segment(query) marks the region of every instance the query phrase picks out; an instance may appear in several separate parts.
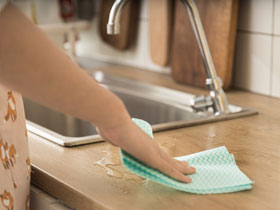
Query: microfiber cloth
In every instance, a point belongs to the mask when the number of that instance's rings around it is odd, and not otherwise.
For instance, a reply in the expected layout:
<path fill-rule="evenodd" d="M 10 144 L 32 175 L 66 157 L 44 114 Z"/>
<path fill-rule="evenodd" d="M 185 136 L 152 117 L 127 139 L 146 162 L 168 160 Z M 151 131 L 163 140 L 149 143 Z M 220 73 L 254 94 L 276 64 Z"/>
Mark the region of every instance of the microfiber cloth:
<path fill-rule="evenodd" d="M 172 188 L 190 193 L 201 194 L 213 194 L 234 192 L 251 189 L 253 183 L 238 167 L 235 162 L 233 155 L 229 153 L 225 146 L 220 147 L 193 154 L 185 156 L 177 157 L 176 159 L 188 162 L 190 166 L 196 167 L 196 174 L 189 175 L 192 179 L 192 183 L 183 183 L 171 178 L 157 170 L 146 165 L 121 149 L 121 159 L 124 166 L 132 172 L 142 177 Z M 132 119 L 136 124 L 152 138 L 153 138 L 153 133 L 150 124 L 145 121 L 137 119 Z"/>

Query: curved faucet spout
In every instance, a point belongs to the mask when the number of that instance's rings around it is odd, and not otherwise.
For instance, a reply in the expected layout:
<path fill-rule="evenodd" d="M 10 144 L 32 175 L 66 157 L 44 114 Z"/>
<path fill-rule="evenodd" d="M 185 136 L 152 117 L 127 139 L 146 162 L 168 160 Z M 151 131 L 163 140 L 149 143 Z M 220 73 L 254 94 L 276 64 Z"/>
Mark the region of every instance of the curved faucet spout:
<path fill-rule="evenodd" d="M 125 4 L 128 0 L 116 0 L 113 5 L 111 9 L 107 25 L 107 34 L 119 34 L 120 32 L 120 18 L 122 13 L 122 9 Z"/>
<path fill-rule="evenodd" d="M 203 60 L 204 67 L 208 78 L 213 78 L 217 77 L 215 67 L 212 58 L 207 41 L 199 14 L 198 10 L 193 0 L 181 0 L 182 3 L 185 7 L 186 8 L 190 18 L 191 23 L 196 39 L 197 43 L 199 47 L 200 53 Z"/>
<path fill-rule="evenodd" d="M 222 81 L 217 75 L 215 67 L 208 44 L 199 14 L 199 12 L 194 1 L 192 0 L 181 0 L 181 1 L 187 10 L 195 36 L 200 52 L 202 59 L 205 71 L 207 76 L 206 83 L 207 88 L 210 90 L 210 96 L 209 96 L 212 100 L 213 104 L 212 106 L 214 110 L 215 114 L 221 114 L 230 112 L 227 99 L 225 94 L 222 88 Z M 194 99 L 193 104 L 193 108 L 196 109 L 196 103 L 200 105 L 200 99 Z"/>
<path fill-rule="evenodd" d="M 191 21 L 192 26 L 195 36 L 200 52 L 204 66 L 205 71 L 207 76 L 206 83 L 207 88 L 210 90 L 210 95 L 207 97 L 200 97 L 196 98 L 191 102 L 194 110 L 199 111 L 205 110 L 212 107 L 216 115 L 222 114 L 230 112 L 227 99 L 225 94 L 222 88 L 222 81 L 217 75 L 211 54 L 207 41 L 203 27 L 201 21 L 198 10 L 194 1 L 192 0 L 181 0 L 182 3 L 186 8 Z M 116 0 L 111 10 L 107 26 L 107 34 L 118 34 L 120 30 L 120 19 L 122 8 L 128 0 Z"/>

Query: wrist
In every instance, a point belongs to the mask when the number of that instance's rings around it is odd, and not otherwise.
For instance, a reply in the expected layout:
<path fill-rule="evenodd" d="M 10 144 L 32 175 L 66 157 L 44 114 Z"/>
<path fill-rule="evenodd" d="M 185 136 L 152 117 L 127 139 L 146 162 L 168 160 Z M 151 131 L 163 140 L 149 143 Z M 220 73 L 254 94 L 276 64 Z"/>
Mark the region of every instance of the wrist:
<path fill-rule="evenodd" d="M 120 147 L 124 144 L 124 140 L 125 142 L 131 130 L 134 130 L 135 125 L 129 117 L 128 121 L 126 118 L 124 121 L 120 121 L 113 127 L 97 127 L 97 130 L 100 136 L 112 144 Z"/>

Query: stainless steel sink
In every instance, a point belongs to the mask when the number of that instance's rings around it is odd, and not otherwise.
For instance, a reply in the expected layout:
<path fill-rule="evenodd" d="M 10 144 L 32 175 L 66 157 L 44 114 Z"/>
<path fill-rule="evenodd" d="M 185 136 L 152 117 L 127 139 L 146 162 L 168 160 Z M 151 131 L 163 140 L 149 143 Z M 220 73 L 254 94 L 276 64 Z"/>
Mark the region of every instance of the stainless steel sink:
<path fill-rule="evenodd" d="M 132 117 L 144 119 L 152 125 L 155 132 L 174 128 L 189 126 L 229 119 L 250 115 L 257 113 L 256 111 L 230 105 L 231 113 L 223 115 L 215 116 L 211 111 L 195 113 L 190 106 L 190 100 L 196 96 L 189 94 L 154 85 L 148 84 L 110 75 L 103 74 L 102 72 L 97 72 L 92 75 L 101 85 L 110 90 L 120 97 L 123 101 Z M 97 134 L 95 127 L 88 122 L 63 114 L 57 112 L 24 98 L 24 103 L 27 121 L 27 130 L 48 140 L 64 146 L 72 146 L 96 142 L 103 141 Z"/>

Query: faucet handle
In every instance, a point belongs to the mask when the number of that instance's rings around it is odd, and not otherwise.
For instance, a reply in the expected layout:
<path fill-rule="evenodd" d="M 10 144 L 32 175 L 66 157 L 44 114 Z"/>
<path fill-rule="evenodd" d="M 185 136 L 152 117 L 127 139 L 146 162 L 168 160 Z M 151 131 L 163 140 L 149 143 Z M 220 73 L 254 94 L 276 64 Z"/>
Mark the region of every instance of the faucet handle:
<path fill-rule="evenodd" d="M 191 100 L 190 102 L 192 109 L 196 111 L 197 112 L 202 111 L 206 111 L 209 109 L 207 108 L 213 107 L 213 102 L 211 97 L 210 96 L 206 96 L 208 97 L 202 95 L 197 97 L 196 97 Z"/>

